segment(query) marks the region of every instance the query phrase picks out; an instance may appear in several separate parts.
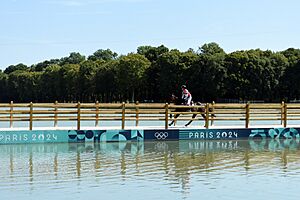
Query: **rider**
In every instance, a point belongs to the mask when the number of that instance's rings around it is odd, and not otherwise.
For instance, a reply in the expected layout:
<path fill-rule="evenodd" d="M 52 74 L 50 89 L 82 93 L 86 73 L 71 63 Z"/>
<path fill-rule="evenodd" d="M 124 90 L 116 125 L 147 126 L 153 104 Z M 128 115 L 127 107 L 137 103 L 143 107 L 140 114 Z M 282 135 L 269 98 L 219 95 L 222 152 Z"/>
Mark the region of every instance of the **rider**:
<path fill-rule="evenodd" d="M 192 96 L 191 94 L 187 89 L 186 85 L 182 85 L 181 87 L 182 91 L 182 100 L 183 100 L 185 105 L 191 106 L 192 104 Z"/>

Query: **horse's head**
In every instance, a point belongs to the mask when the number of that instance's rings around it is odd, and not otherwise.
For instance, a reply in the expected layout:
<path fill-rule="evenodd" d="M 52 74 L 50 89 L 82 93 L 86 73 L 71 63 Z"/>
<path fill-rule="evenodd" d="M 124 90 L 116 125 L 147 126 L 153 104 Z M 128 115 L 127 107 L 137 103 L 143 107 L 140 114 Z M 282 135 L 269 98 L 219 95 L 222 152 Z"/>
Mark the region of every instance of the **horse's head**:
<path fill-rule="evenodd" d="M 178 97 L 174 94 L 172 94 L 170 99 L 171 103 L 173 103 L 177 105 L 179 105 L 183 103 L 182 99 Z"/>

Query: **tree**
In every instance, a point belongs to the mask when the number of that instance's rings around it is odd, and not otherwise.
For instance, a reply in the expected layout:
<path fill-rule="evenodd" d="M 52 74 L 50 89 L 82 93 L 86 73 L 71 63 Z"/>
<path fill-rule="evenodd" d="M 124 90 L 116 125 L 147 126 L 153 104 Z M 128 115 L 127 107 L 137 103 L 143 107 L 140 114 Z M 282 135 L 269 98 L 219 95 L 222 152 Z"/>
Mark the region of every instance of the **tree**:
<path fill-rule="evenodd" d="M 254 50 L 234 52 L 226 56 L 225 62 L 228 72 L 228 77 L 226 81 L 227 97 L 235 98 L 252 99 L 257 99 L 269 101 L 274 101 L 279 99 L 279 96 L 277 96 L 278 85 L 286 67 L 287 61 L 282 55 L 274 53 L 270 51 L 262 51 L 257 49 Z"/>
<path fill-rule="evenodd" d="M 163 54 L 169 52 L 169 49 L 163 45 L 157 47 L 147 46 L 141 46 L 137 48 L 137 53 L 145 56 L 149 61 L 153 63 L 153 62 L 157 61 L 158 57 Z"/>
<path fill-rule="evenodd" d="M 4 102 L 8 101 L 7 94 L 7 83 L 8 75 L 4 73 L 0 70 L 0 102 Z"/>
<path fill-rule="evenodd" d="M 74 52 L 70 53 L 69 57 L 65 57 L 60 59 L 60 65 L 73 64 L 79 64 L 85 60 L 85 56 L 84 56 L 79 53 Z"/>
<path fill-rule="evenodd" d="M 9 74 L 8 79 L 8 84 L 9 96 L 10 100 L 12 100 L 16 102 L 26 102 L 37 101 L 39 97 L 39 83 L 41 75 L 41 72 L 34 72 L 22 71 L 18 70 Z"/>
<path fill-rule="evenodd" d="M 196 60 L 198 56 L 194 53 L 189 51 L 187 52 L 182 53 L 177 50 L 171 50 L 170 52 L 162 54 L 162 55 L 158 58 L 157 63 L 159 70 L 159 88 L 158 92 L 159 92 L 162 100 L 165 100 L 169 98 L 171 94 L 175 92 L 176 94 L 180 89 L 180 85 L 185 84 L 189 84 L 190 78 L 187 74 L 189 68 L 193 65 Z"/>
<path fill-rule="evenodd" d="M 157 101 L 161 100 L 159 93 L 158 95 L 159 87 L 159 74 L 160 68 L 157 63 L 158 58 L 163 54 L 169 52 L 169 49 L 163 45 L 157 47 L 147 46 L 141 46 L 137 48 L 137 53 L 143 55 L 151 62 L 151 66 L 145 71 L 145 80 L 147 84 L 147 86 L 144 90 L 144 100 L 152 100 Z"/>
<path fill-rule="evenodd" d="M 279 84 L 279 89 L 281 98 L 286 100 L 289 99 L 299 99 L 300 97 L 299 89 L 298 85 L 299 83 L 298 79 L 300 78 L 298 72 L 299 74 L 299 67 L 300 53 L 300 49 L 290 48 L 287 49 L 281 52 L 278 52 L 281 54 L 286 58 L 288 63 L 287 63 L 286 67 Z"/>
<path fill-rule="evenodd" d="M 200 48 L 199 48 L 201 52 L 198 56 L 197 60 L 193 63 L 191 68 L 189 70 L 189 76 L 192 84 L 191 84 L 190 88 L 193 93 L 193 100 L 197 99 L 203 101 L 210 101 L 215 100 L 223 96 L 225 92 L 224 82 L 227 77 L 227 70 L 224 66 L 225 53 L 220 47 L 216 48 L 216 45 L 206 45 Z"/>
<path fill-rule="evenodd" d="M 300 86 L 299 88 L 300 82 L 300 60 L 298 60 L 298 62 L 293 65 L 288 67 L 283 77 L 282 76 L 281 88 L 282 94 L 283 92 L 282 98 L 286 99 L 300 99 Z"/>
<path fill-rule="evenodd" d="M 284 55 L 288 60 L 290 66 L 292 66 L 297 63 L 300 59 L 300 49 L 290 48 L 287 49 L 281 52 L 280 53 Z"/>
<path fill-rule="evenodd" d="M 95 79 L 96 89 L 96 93 L 99 98 L 100 96 L 101 101 L 106 102 L 111 102 L 117 98 L 118 85 L 117 81 L 116 72 L 116 67 L 117 61 L 113 60 L 112 61 L 106 62 L 99 66 L 96 73 Z"/>
<path fill-rule="evenodd" d="M 68 56 L 60 59 L 46 60 L 28 67 L 24 64 L 10 65 L 2 73 L 0 70 L 0 101 L 57 101 L 61 102 L 68 101 L 82 101 L 93 102 L 97 99 L 106 102 L 125 100 L 142 100 L 166 101 L 172 93 L 180 95 L 180 86 L 185 83 L 193 96 L 194 100 L 208 101 L 217 100 L 222 100 L 223 98 L 253 100 L 278 101 L 284 99 L 300 99 L 299 75 L 300 49 L 290 48 L 280 52 L 264 51 L 257 49 L 242 51 L 237 51 L 227 54 L 217 43 L 211 42 L 201 46 L 195 51 L 189 48 L 185 53 L 175 49 L 171 51 L 163 45 L 155 47 L 151 46 L 141 46 L 137 48 L 137 54 L 131 53 L 125 56 L 120 56 L 109 49 L 99 49 L 87 58 L 79 53 L 73 52 Z"/>
<path fill-rule="evenodd" d="M 27 71 L 28 69 L 28 67 L 24 64 L 21 63 L 16 65 L 11 65 L 7 67 L 4 71 L 4 73 L 9 74 L 13 72 L 18 70 L 23 71 Z"/>
<path fill-rule="evenodd" d="M 79 80 L 81 84 L 79 84 L 79 89 L 81 97 L 81 101 L 95 101 L 95 86 L 96 86 L 95 82 L 95 78 L 97 70 L 97 69 L 101 63 L 104 61 L 96 62 L 90 60 L 86 60 L 88 61 L 85 61 L 80 64 L 79 73 Z"/>
<path fill-rule="evenodd" d="M 88 60 L 96 61 L 97 60 L 101 60 L 106 61 L 115 60 L 117 58 L 118 54 L 116 52 L 112 52 L 110 49 L 102 50 L 104 49 L 99 49 L 90 56 L 89 55 Z"/>
<path fill-rule="evenodd" d="M 80 99 L 79 86 L 81 83 L 79 77 L 79 73 L 80 65 L 78 64 L 66 64 L 61 67 L 59 73 L 61 88 L 62 93 L 61 94 L 61 101 L 77 101 Z"/>
<path fill-rule="evenodd" d="M 45 68 L 44 71 L 41 76 L 40 85 L 40 93 L 41 95 L 39 99 L 45 102 L 52 102 L 61 100 L 63 85 L 61 85 L 60 73 L 61 67 L 58 65 L 54 65 L 51 65 Z"/>
<path fill-rule="evenodd" d="M 289 62 L 288 60 L 282 53 L 278 52 L 277 53 L 273 53 L 268 56 L 268 58 L 270 61 L 271 71 L 270 75 L 270 80 L 271 84 L 270 85 L 270 89 L 272 92 L 271 100 L 275 101 L 273 100 L 279 101 L 284 99 L 286 90 L 285 89 L 286 84 L 283 82 L 284 76 L 288 67 L 289 67 Z"/>
<path fill-rule="evenodd" d="M 145 71 L 150 67 L 150 61 L 146 58 L 143 55 L 130 53 L 126 56 L 122 56 L 118 61 L 116 68 L 117 72 L 117 78 L 119 82 L 120 86 L 120 92 L 124 95 L 125 93 L 125 98 L 127 101 L 130 96 L 132 101 L 136 100 L 135 94 L 140 95 L 138 94 L 142 91 L 138 89 L 143 85 L 143 80 Z"/>
<path fill-rule="evenodd" d="M 200 47 L 199 46 L 198 53 L 201 54 L 211 55 L 220 54 L 225 54 L 224 50 L 216 43 L 212 42 L 212 43 L 205 44 Z"/>
<path fill-rule="evenodd" d="M 52 59 L 50 60 L 48 62 L 48 60 L 41 62 L 37 64 L 32 65 L 31 67 L 31 71 L 42 71 L 48 67 L 48 66 L 53 65 L 59 65 L 60 61 L 59 59 Z"/>

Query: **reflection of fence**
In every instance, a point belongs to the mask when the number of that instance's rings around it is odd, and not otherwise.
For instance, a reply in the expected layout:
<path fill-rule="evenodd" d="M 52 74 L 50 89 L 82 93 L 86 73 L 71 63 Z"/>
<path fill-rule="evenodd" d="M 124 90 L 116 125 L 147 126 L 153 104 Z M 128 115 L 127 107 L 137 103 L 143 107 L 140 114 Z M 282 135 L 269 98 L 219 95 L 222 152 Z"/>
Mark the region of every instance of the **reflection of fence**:
<path fill-rule="evenodd" d="M 195 110 L 203 110 L 191 113 L 190 110 L 184 112 L 179 110 L 185 110 L 188 106 L 158 103 L 129 103 L 91 103 L 22 103 L 15 104 L 12 102 L 8 104 L 0 104 L 0 121 L 9 122 L 11 128 L 15 121 L 25 121 L 29 122 L 29 129 L 32 130 L 34 121 L 52 121 L 56 128 L 58 121 L 76 121 L 78 131 L 81 127 L 81 121 L 95 121 L 95 126 L 99 126 L 99 121 L 121 121 L 121 128 L 125 129 L 125 121 L 135 121 L 135 125 L 138 126 L 140 121 L 164 121 L 167 130 L 170 119 L 170 114 L 185 114 L 175 120 L 191 120 L 191 114 L 198 114 L 198 117 L 192 120 L 205 120 L 205 128 L 209 128 L 209 123 L 216 121 L 245 121 L 245 128 L 249 127 L 250 122 L 255 121 L 279 121 L 283 127 L 287 127 L 288 121 L 295 120 L 300 120 L 300 104 L 287 104 L 283 102 L 276 104 L 268 104 L 264 103 L 260 104 L 235 104 L 213 103 L 208 103 L 203 105 L 191 106 Z M 206 115 L 204 119 L 201 117 L 201 113 Z M 211 114 L 215 114 L 214 118 Z"/>

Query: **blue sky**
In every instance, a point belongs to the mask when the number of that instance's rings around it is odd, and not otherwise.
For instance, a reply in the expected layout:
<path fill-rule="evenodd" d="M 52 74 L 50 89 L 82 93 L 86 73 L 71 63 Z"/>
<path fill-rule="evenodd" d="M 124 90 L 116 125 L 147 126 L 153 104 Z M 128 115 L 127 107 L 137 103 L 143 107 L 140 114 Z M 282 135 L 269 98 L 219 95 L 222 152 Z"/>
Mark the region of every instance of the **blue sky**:
<path fill-rule="evenodd" d="M 59 58 L 67 56 L 72 52 L 78 52 L 87 56 L 93 54 L 96 50 L 109 48 L 119 54 L 126 54 L 130 52 L 135 52 L 138 46 L 147 45 L 158 46 L 162 44 L 170 48 L 174 48 L 184 51 L 190 48 L 196 49 L 206 43 L 216 42 L 228 53 L 233 51 L 259 48 L 265 50 L 280 51 L 291 47 L 300 49 L 300 11 L 300 0 L 253 0 L 249 1 L 237 0 L 101 0 L 3 0 L 0 5 L 0 69 L 4 69 L 11 64 L 23 63 L 29 65 L 53 58 Z"/>

